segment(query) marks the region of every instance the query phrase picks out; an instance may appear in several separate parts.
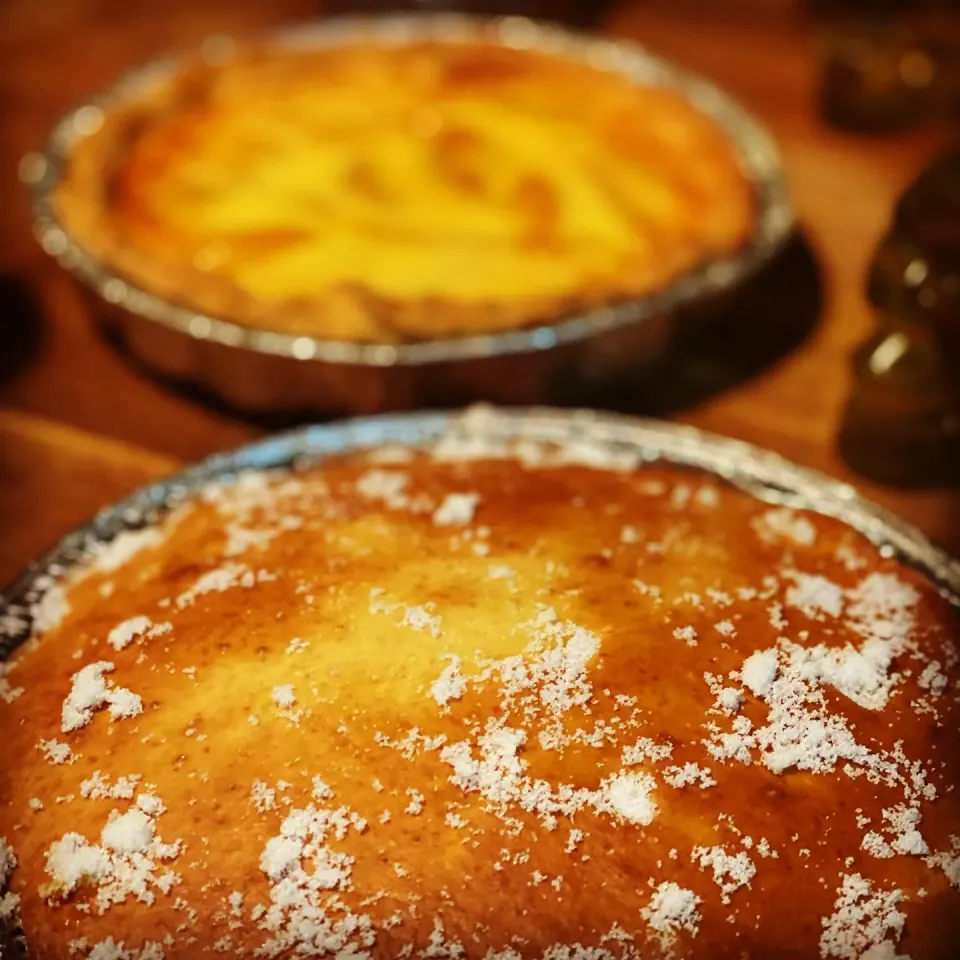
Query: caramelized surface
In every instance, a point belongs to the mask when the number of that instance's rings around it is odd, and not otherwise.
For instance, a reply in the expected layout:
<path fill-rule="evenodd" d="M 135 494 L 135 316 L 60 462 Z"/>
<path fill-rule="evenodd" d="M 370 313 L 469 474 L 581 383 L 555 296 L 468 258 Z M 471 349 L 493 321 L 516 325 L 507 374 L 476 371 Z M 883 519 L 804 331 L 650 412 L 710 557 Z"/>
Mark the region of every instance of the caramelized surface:
<path fill-rule="evenodd" d="M 567 310 L 649 292 L 708 257 L 729 253 L 748 237 L 752 214 L 750 191 L 724 133 L 675 93 L 648 88 L 574 61 L 485 44 L 415 44 L 396 47 L 352 46 L 324 51 L 250 53 L 219 67 L 193 66 L 143 100 L 110 113 L 105 128 L 79 145 L 59 205 L 85 244 L 155 291 L 238 320 L 341 339 L 392 340 L 501 329 L 556 317 Z"/>
<path fill-rule="evenodd" d="M 376 957 L 881 957 L 948 958 L 958 935 L 960 827 L 956 616 L 920 576 L 887 559 L 837 521 L 769 507 L 704 475 L 660 466 L 622 473 L 575 466 L 532 468 L 507 460 L 452 463 L 418 460 L 386 464 L 346 461 L 271 484 L 255 477 L 175 516 L 162 543 L 148 544 L 116 570 L 96 569 L 66 592 L 68 609 L 46 635 L 14 656 L 0 708 L 6 762 L 0 770 L 0 832 L 19 859 L 10 881 L 35 960 L 87 955 L 110 936 L 135 958 L 367 953 Z M 70 831 L 110 856 L 104 826 L 135 808 L 141 794 L 161 800 L 164 810 L 146 817 L 172 856 L 154 856 L 142 900 L 130 886 L 130 863 L 116 855 L 100 876 L 82 876 L 69 892 L 51 853 Z M 821 674 L 792 731 L 807 738 L 778 773 L 764 746 L 743 741 L 746 758 L 716 754 L 747 729 L 762 740 L 783 705 L 746 662 L 756 651 L 780 650 L 778 681 L 787 682 L 789 645 L 821 653 Z M 142 698 L 142 714 L 112 719 L 103 707 L 65 734 L 61 717 L 77 671 L 100 660 L 112 663 L 109 682 Z M 124 796 L 84 797 L 97 770 L 109 782 L 139 776 Z M 157 631 L 123 645 L 131 617 L 147 617 Z M 53 740 L 69 745 L 69 762 L 51 762 L 37 744 Z M 882 813 L 901 806 L 919 815 L 894 831 Z M 827 667 L 825 650 L 845 651 L 846 671 Z M 849 651 L 868 651 L 878 682 Z M 166 893 L 155 883 L 167 870 L 176 875 Z"/>

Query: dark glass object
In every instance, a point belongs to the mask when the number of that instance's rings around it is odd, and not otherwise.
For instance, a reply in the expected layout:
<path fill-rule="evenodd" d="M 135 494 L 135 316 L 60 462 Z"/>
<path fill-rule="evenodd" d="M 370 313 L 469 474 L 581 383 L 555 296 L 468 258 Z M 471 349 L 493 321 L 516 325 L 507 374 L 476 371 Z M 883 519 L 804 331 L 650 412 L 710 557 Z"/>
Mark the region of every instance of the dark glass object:
<path fill-rule="evenodd" d="M 820 88 L 821 113 L 831 123 L 839 128 L 862 132 L 886 132 L 905 128 L 932 118 L 955 114 L 960 108 L 960 3 L 930 0 L 808 0 L 807 6 L 821 28 L 823 67 Z"/>
<path fill-rule="evenodd" d="M 878 332 L 856 352 L 853 365 L 854 386 L 840 438 L 842 452 L 855 469 L 878 480 L 900 484 L 960 482 L 960 147 L 941 155 L 904 194 L 896 208 L 890 229 L 875 253 L 868 276 L 867 294 L 878 315 Z"/>
<path fill-rule="evenodd" d="M 821 88 L 821 110 L 826 119 L 835 126 L 856 131 L 881 132 L 905 128 L 926 119 L 932 113 L 932 92 L 938 69 L 938 61 L 903 28 L 893 23 L 849 23 L 833 29 L 827 41 L 824 71 Z"/>
<path fill-rule="evenodd" d="M 329 14 L 378 13 L 403 11 L 423 12 L 458 11 L 489 16 L 516 15 L 539 19 L 558 21 L 577 28 L 586 29 L 598 26 L 612 5 L 608 0 L 525 0 L 464 0 L 458 3 L 451 0 L 397 0 L 332 0 L 323 6 L 324 12 Z"/>
<path fill-rule="evenodd" d="M 901 198 L 895 210 L 890 230 L 877 250 L 868 275 L 867 290 L 869 300 L 879 310 L 929 328 L 945 348 L 956 348 L 960 342 L 960 143 L 934 160 Z"/>

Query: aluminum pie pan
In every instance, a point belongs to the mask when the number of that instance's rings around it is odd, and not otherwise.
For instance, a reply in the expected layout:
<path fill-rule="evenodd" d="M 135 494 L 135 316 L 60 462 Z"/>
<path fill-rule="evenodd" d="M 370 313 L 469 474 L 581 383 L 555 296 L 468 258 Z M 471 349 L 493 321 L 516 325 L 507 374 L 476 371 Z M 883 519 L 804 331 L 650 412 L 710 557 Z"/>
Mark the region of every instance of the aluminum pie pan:
<path fill-rule="evenodd" d="M 299 428 L 211 457 L 172 476 L 142 488 L 95 516 L 89 523 L 72 532 L 0 594 L 0 661 L 32 634 L 33 606 L 53 583 L 69 574 L 121 533 L 143 529 L 212 482 L 220 482 L 252 470 L 284 471 L 342 454 L 397 445 L 427 449 L 442 440 L 477 444 L 478 456 L 519 455 L 531 445 L 575 451 L 571 462 L 594 463 L 628 469 L 658 462 L 701 470 L 729 483 L 763 502 L 806 510 L 837 519 L 877 546 L 884 557 L 898 559 L 921 572 L 960 610 L 960 562 L 930 542 L 924 534 L 863 497 L 851 486 L 747 443 L 704 432 L 688 426 L 595 411 L 542 408 L 511 409 L 479 406 L 463 411 L 382 414 Z"/>
<path fill-rule="evenodd" d="M 300 24 L 262 36 L 258 41 L 280 48 L 312 49 L 362 42 L 393 45 L 422 40 L 453 42 L 479 40 L 576 59 L 616 72 L 639 84 L 673 89 L 725 132 L 752 187 L 756 215 L 749 240 L 729 256 L 708 260 L 652 295 L 564 318 L 556 322 L 502 333 L 389 345 L 333 341 L 248 327 L 162 299 L 137 286 L 81 248 L 60 220 L 53 197 L 75 143 L 98 128 L 106 111 L 176 72 L 180 59 L 169 56 L 133 70 L 104 92 L 75 107 L 55 124 L 42 153 L 25 156 L 19 173 L 34 195 L 34 232 L 41 246 L 76 280 L 96 312 L 139 359 L 166 376 L 198 384 L 232 404 L 252 410 L 312 410 L 364 413 L 483 399 L 524 404 L 555 398 L 557 388 L 581 380 L 596 380 L 659 356 L 670 339 L 679 312 L 732 290 L 774 256 L 792 233 L 794 221 L 778 149 L 769 133 L 734 100 L 713 83 L 634 44 L 574 33 L 556 26 L 515 17 L 487 19 L 457 13 L 344 18 Z M 211 64 L 228 59 L 236 45 L 230 38 L 214 37 L 201 46 L 200 54 Z"/>
<path fill-rule="evenodd" d="M 395 413 L 306 427 L 269 437 L 230 452 L 217 454 L 168 478 L 143 487 L 70 534 L 0 594 L 0 664 L 33 635 L 33 609 L 54 583 L 79 570 L 99 547 L 125 532 L 147 528 L 209 483 L 228 480 L 249 471 L 287 471 L 334 456 L 396 445 L 427 449 L 442 440 L 454 440 L 492 451 L 491 456 L 518 454 L 531 446 L 574 450 L 573 462 L 606 464 L 615 469 L 632 469 L 659 462 L 701 470 L 729 483 L 762 501 L 836 518 L 871 541 L 885 558 L 896 558 L 923 573 L 960 614 L 960 563 L 932 544 L 921 532 L 859 495 L 853 487 L 747 443 L 703 432 L 691 427 L 609 413 L 541 408 L 511 409 L 480 406 L 461 412 Z M 0 924 L 0 958 L 29 957 L 21 936 Z"/>

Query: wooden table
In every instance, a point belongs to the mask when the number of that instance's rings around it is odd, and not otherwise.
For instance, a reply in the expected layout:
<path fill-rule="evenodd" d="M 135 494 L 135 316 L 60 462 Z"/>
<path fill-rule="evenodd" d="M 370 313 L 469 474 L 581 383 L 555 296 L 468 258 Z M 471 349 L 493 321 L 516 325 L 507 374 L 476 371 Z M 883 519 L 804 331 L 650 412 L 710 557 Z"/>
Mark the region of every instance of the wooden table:
<path fill-rule="evenodd" d="M 19 155 L 36 147 L 59 112 L 147 56 L 207 34 L 303 16 L 317 9 L 309 0 L 166 0 L 161 4 L 135 0 L 7 0 L 0 11 L 0 273 L 6 274 L 0 305 L 0 583 L 84 518 L 132 488 L 214 450 L 245 442 L 263 432 L 262 426 L 201 405 L 133 368 L 97 334 L 68 283 L 32 242 L 26 199 L 14 176 Z M 892 507 L 956 553 L 960 553 L 960 494 L 946 491 L 899 492 L 856 480 L 837 457 L 834 438 L 848 387 L 848 354 L 872 324 L 861 294 L 864 267 L 898 192 L 938 143 L 936 130 L 873 142 L 832 132 L 818 121 L 814 107 L 816 72 L 811 40 L 799 18 L 783 13 L 783 5 L 755 0 L 652 0 L 619 5 L 608 26 L 717 79 L 767 123 L 780 140 L 804 238 L 738 307 L 747 333 L 715 337 L 716 355 L 707 350 L 694 358 L 695 371 L 717 367 L 724 356 L 733 376 L 694 376 L 694 390 L 665 399 L 641 386 L 629 407 L 665 412 L 701 427 L 759 443 L 802 463 L 857 482 L 868 495 Z"/>

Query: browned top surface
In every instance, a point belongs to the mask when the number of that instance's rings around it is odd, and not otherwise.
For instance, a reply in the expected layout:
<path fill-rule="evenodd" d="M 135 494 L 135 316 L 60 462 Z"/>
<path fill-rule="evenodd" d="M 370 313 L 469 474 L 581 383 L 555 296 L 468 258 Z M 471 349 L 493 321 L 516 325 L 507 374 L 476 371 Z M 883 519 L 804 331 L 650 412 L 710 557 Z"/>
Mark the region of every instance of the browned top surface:
<path fill-rule="evenodd" d="M 750 190 L 726 135 L 680 96 L 570 58 L 512 49 L 478 32 L 475 42 L 419 42 L 396 46 L 362 42 L 309 52 L 243 47 L 230 61 L 210 66 L 191 57 L 176 75 L 107 113 L 105 124 L 75 145 L 56 201 L 67 228 L 85 249 L 153 292 L 242 323 L 329 338 L 389 342 L 509 329 L 664 288 L 677 276 L 705 259 L 730 254 L 748 239 L 754 213 Z"/>
<path fill-rule="evenodd" d="M 418 463 L 340 464 L 272 492 L 250 483 L 178 518 L 160 545 L 149 546 L 117 571 L 95 572 L 70 590 L 64 619 L 13 661 L 0 711 L 0 735 L 15 763 L 0 770 L 0 830 L 20 860 L 11 880 L 37 960 L 65 957 L 67 941 L 86 936 L 89 949 L 109 935 L 134 950 L 162 942 L 167 960 L 215 948 L 236 956 L 264 945 L 334 951 L 348 943 L 385 958 L 412 943 L 414 956 L 628 957 L 857 956 L 883 942 L 915 960 L 949 957 L 957 936 L 959 831 L 957 618 L 919 577 L 888 560 L 837 522 L 769 507 L 705 477 L 665 467 L 609 474 L 575 466 L 529 470 L 511 462 Z M 150 848 L 142 903 L 128 881 L 138 861 L 109 853 L 99 838 L 115 813 L 128 815 L 140 793 L 162 801 L 164 812 L 134 815 L 172 849 Z M 103 704 L 79 719 L 68 708 L 77 672 L 106 661 L 108 687 L 140 697 L 142 710 L 112 720 Z M 657 926 L 657 891 L 678 895 L 691 909 L 686 927 Z M 102 864 L 97 878 L 63 874 L 70 841 Z M 97 770 L 111 790 L 119 777 L 140 777 L 130 796 L 84 797 Z M 297 907 L 310 885 L 330 928 L 321 936 Z M 111 632 L 133 617 L 148 617 L 157 634 L 133 637 Z M 69 745 L 70 761 L 51 763 L 41 740 Z M 777 660 L 768 690 L 756 651 Z"/>

